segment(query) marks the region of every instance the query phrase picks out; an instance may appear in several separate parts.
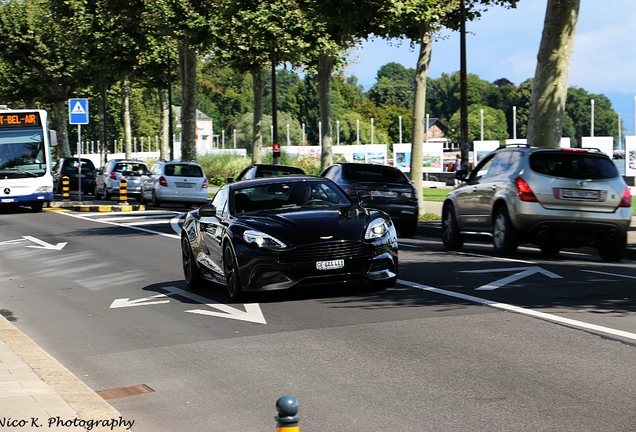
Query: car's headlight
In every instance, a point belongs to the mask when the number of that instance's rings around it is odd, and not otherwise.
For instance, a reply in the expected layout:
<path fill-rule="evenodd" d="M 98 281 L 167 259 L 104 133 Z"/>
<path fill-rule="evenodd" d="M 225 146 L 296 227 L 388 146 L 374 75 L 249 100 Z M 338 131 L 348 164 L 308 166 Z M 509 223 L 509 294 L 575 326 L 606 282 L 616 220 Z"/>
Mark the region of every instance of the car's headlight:
<path fill-rule="evenodd" d="M 371 239 L 380 238 L 386 234 L 389 230 L 389 227 L 385 219 L 377 218 L 372 221 L 368 226 L 365 233 L 365 239 Z"/>
<path fill-rule="evenodd" d="M 253 230 L 246 230 L 243 234 L 244 239 L 248 244 L 255 243 L 259 247 L 274 249 L 283 249 L 287 247 L 287 245 L 279 240 L 265 233 L 259 231 Z"/>

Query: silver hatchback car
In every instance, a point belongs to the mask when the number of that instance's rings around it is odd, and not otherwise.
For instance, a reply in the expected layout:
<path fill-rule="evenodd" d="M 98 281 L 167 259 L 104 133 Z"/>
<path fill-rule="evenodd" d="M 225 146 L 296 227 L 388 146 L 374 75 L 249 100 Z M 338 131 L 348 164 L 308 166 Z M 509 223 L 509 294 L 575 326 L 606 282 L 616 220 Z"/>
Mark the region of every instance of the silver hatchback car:
<path fill-rule="evenodd" d="M 153 165 L 148 175 L 144 176 L 141 188 L 140 200 L 154 206 L 159 206 L 165 202 L 180 203 L 198 207 L 208 202 L 209 182 L 203 168 L 198 164 L 194 162 L 168 161 L 160 160 Z"/>
<path fill-rule="evenodd" d="M 577 247 L 592 246 L 598 248 L 600 257 L 608 261 L 620 261 L 626 251 L 627 233 L 632 215 L 632 200 L 629 188 L 608 156 L 595 149 L 574 148 L 570 149 L 540 148 L 525 146 L 506 146 L 496 150 L 484 158 L 462 183 L 446 196 L 442 211 L 443 243 L 448 250 L 459 250 L 468 237 L 486 237 L 491 239 L 496 253 L 513 254 L 520 243 L 534 243 L 546 254 L 556 254 L 564 247 Z"/>
<path fill-rule="evenodd" d="M 102 168 L 96 178 L 95 193 L 96 200 L 104 197 L 107 201 L 113 197 L 118 197 L 120 192 L 121 179 L 125 179 L 127 183 L 127 196 L 133 197 L 138 199 L 140 195 L 142 180 L 142 176 L 148 175 L 148 167 L 144 162 L 137 160 L 130 160 L 114 159 L 107 162 Z"/>

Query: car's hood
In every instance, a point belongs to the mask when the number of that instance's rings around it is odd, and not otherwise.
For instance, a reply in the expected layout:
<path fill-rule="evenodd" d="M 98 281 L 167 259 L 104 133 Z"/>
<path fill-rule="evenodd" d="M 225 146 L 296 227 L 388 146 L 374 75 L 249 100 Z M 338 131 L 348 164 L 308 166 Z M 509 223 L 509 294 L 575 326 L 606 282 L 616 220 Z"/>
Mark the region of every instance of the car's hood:
<path fill-rule="evenodd" d="M 241 218 L 244 224 L 273 236 L 289 244 L 296 245 L 317 242 L 332 239 L 337 239 L 357 241 L 363 238 L 365 229 L 369 221 L 369 211 L 356 206 L 351 206 L 339 209 L 328 209 L 312 208 L 306 210 L 249 215 Z"/>

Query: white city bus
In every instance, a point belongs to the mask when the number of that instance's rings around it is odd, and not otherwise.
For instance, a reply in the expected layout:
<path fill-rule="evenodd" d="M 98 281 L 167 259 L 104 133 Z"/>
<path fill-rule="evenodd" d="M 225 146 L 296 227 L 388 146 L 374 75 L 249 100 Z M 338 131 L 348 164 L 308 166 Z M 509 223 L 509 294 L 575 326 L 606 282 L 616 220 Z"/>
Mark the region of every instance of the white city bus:
<path fill-rule="evenodd" d="M 57 141 L 56 131 L 49 131 L 47 124 L 47 112 L 43 110 L 34 110 L 22 109 L 16 110 L 8 109 L 4 106 L 0 106 L 0 206 L 30 206 L 33 211 L 41 211 L 45 203 L 53 201 L 53 179 L 51 173 L 51 167 L 50 146 L 56 145 Z"/>

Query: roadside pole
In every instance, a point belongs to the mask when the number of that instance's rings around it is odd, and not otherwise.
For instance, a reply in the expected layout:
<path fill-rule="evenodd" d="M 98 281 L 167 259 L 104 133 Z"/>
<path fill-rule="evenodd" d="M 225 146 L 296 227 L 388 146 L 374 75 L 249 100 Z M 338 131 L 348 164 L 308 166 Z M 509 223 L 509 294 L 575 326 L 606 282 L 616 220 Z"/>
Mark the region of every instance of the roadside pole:
<path fill-rule="evenodd" d="M 78 126 L 78 141 L 77 145 L 78 165 L 78 193 L 80 202 L 82 197 L 81 178 L 82 174 L 81 159 L 81 124 L 89 124 L 88 109 L 88 99 L 69 99 L 69 124 Z"/>

